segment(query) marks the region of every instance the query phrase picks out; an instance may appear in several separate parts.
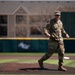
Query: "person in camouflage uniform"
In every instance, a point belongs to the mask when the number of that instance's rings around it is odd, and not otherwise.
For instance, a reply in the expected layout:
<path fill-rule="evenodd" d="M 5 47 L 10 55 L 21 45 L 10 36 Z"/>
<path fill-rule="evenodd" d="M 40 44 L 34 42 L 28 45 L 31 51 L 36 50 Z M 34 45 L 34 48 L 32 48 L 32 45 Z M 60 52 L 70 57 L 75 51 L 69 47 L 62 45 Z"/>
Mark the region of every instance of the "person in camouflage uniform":
<path fill-rule="evenodd" d="M 69 36 L 64 29 L 63 25 L 60 19 L 61 13 L 60 11 L 56 11 L 55 13 L 55 17 L 49 21 L 49 22 L 44 29 L 45 34 L 50 38 L 50 39 L 48 43 L 48 52 L 40 59 L 38 61 L 40 68 L 44 68 L 43 63 L 43 61 L 47 60 L 48 58 L 52 56 L 55 50 L 58 49 L 58 56 L 59 60 L 58 65 L 59 63 L 58 70 L 64 71 L 66 71 L 68 70 L 64 68 L 63 65 L 63 60 L 65 48 L 64 47 L 63 37 L 62 37 L 64 33 L 66 37 L 69 38 Z"/>

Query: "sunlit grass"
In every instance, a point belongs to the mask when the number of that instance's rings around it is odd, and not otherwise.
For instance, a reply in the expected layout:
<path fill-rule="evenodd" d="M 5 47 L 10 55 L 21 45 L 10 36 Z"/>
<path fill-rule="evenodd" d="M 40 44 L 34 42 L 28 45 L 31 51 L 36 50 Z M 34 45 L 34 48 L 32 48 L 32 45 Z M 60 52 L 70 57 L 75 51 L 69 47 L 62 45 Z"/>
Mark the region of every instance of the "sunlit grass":
<path fill-rule="evenodd" d="M 64 66 L 73 67 L 75 68 L 75 60 L 64 60 Z M 58 65 L 56 64 L 58 64 L 58 60 L 46 60 L 45 63 L 54 64 Z"/>
<path fill-rule="evenodd" d="M 33 60 L 29 59 L 0 59 L 0 63 L 9 63 L 13 62 L 20 63 L 38 63 L 38 60 L 31 59 Z M 64 60 L 64 66 L 73 67 L 75 68 L 75 60 Z M 45 63 L 58 65 L 58 60 L 53 60 L 55 59 L 51 60 L 47 60 L 43 62 Z"/>
<path fill-rule="evenodd" d="M 15 52 L 12 53 L 8 52 L 10 53 L 5 52 L 7 53 L 0 53 L 0 55 L 25 55 L 34 56 L 38 55 L 36 56 L 43 55 L 47 52 L 42 53 L 36 52 L 32 53 L 34 52 L 29 53 L 31 52 L 25 52 L 21 53 L 23 52 L 19 53 Z M 75 53 L 65 53 L 65 56 L 75 56 Z M 58 56 L 58 53 L 54 53 L 53 56 Z"/>

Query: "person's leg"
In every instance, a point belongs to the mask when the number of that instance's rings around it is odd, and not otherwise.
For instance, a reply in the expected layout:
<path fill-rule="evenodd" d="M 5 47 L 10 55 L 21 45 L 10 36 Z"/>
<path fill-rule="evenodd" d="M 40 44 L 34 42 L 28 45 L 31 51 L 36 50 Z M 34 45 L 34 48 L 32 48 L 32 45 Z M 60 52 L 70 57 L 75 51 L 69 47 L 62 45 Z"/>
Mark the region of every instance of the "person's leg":
<path fill-rule="evenodd" d="M 59 64 L 58 70 L 65 71 L 66 71 L 68 70 L 64 68 L 63 65 L 64 52 L 65 51 L 64 44 L 65 43 L 61 42 L 59 44 L 59 48 L 58 52 L 59 58 L 58 56 L 59 60 L 58 64 Z"/>
<path fill-rule="evenodd" d="M 50 56 L 51 57 L 57 48 L 58 46 L 58 42 L 50 40 L 48 44 L 48 51 L 42 58 L 38 60 L 39 66 L 42 68 L 44 68 L 43 63 L 43 61 L 47 60 Z"/>

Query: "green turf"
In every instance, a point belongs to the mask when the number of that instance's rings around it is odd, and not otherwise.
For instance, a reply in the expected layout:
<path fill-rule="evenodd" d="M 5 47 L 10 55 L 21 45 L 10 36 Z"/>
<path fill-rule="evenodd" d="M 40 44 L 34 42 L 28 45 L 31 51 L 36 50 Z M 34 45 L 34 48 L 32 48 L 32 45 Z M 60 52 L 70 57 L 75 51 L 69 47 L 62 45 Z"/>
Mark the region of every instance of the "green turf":
<path fill-rule="evenodd" d="M 12 62 L 23 63 L 37 63 L 38 61 L 39 60 L 35 60 L 31 59 L 33 60 L 27 59 L 29 60 L 25 59 L 26 60 L 20 59 L 0 59 L 0 63 L 8 63 Z M 64 60 L 64 66 L 74 67 L 75 69 L 75 60 Z M 58 60 L 47 60 L 43 63 L 54 64 L 58 65 L 56 64 L 58 64 Z"/>
<path fill-rule="evenodd" d="M 25 52 L 23 53 L 0 53 L 0 55 L 30 55 L 34 56 L 39 55 L 37 56 L 41 55 L 44 55 L 46 53 L 39 53 L 37 52 L 33 53 Z M 75 53 L 65 53 L 65 56 L 75 56 Z M 57 56 L 59 54 L 55 53 L 54 52 L 53 56 Z"/>
<path fill-rule="evenodd" d="M 64 60 L 64 66 L 73 67 L 75 68 L 75 60 Z M 54 64 L 58 65 L 56 64 L 58 64 L 58 60 L 46 60 L 45 63 Z"/>
<path fill-rule="evenodd" d="M 17 61 L 17 59 L 0 59 L 0 63 L 8 63 Z"/>
<path fill-rule="evenodd" d="M 20 59 L 0 59 L 0 63 L 9 63 L 13 62 L 22 63 L 37 63 L 37 60 L 30 60 L 24 59 L 26 60 Z"/>
<path fill-rule="evenodd" d="M 32 60 L 30 59 L 23 59 L 25 60 L 21 59 L 15 59 L 17 58 L 13 59 L 6 59 L 2 58 L 4 59 L 0 59 L 0 63 L 8 63 L 12 62 L 23 63 L 37 63 L 38 62 L 38 58 L 37 60 L 33 59 Z M 2 55 L 10 56 L 8 55 L 17 56 L 22 55 L 35 56 L 39 56 L 39 54 L 41 58 L 45 53 L 0 53 L 0 57 Z M 64 64 L 65 66 L 74 67 L 75 69 L 75 60 L 64 60 Z M 58 60 L 56 59 L 57 60 L 51 59 L 53 60 L 46 60 L 45 63 L 54 64 L 58 65 L 56 64 L 58 64 Z M 75 53 L 66 53 L 65 56 L 75 56 Z M 57 56 L 59 54 L 56 53 L 52 56 Z"/>
<path fill-rule="evenodd" d="M 66 60 L 64 61 L 66 66 L 73 67 L 75 68 L 75 60 Z"/>

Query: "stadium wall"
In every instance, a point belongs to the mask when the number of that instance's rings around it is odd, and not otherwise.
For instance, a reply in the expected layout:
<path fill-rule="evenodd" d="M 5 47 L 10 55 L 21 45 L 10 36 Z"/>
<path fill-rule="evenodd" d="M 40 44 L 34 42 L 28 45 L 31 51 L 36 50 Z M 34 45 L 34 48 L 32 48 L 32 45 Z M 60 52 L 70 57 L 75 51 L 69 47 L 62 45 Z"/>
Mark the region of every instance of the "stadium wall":
<path fill-rule="evenodd" d="M 0 52 L 47 52 L 48 48 L 48 39 L 46 38 L 47 39 L 42 38 L 44 39 L 30 39 L 32 38 L 28 39 L 24 38 L 26 39 L 0 39 Z M 68 52 L 73 52 L 74 54 L 75 50 L 74 51 L 75 47 L 75 39 L 71 38 L 73 39 L 69 38 L 71 39 L 67 40 L 66 39 L 64 40 L 65 48 L 65 52 L 70 53 Z M 57 52 L 57 51 L 56 50 L 56 52 Z"/>

